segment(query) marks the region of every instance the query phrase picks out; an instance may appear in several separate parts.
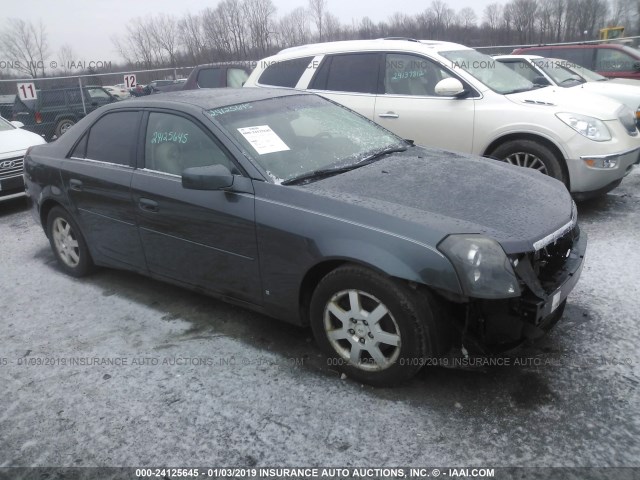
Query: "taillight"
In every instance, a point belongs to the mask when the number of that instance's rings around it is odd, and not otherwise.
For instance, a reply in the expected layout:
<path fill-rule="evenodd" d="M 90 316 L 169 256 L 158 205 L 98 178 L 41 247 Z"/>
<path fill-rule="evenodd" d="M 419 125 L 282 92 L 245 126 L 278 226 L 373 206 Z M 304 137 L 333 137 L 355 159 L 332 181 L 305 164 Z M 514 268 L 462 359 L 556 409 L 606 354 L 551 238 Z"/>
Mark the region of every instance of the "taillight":
<path fill-rule="evenodd" d="M 40 112 L 35 112 L 35 122 L 39 124 L 42 123 L 42 116 Z"/>

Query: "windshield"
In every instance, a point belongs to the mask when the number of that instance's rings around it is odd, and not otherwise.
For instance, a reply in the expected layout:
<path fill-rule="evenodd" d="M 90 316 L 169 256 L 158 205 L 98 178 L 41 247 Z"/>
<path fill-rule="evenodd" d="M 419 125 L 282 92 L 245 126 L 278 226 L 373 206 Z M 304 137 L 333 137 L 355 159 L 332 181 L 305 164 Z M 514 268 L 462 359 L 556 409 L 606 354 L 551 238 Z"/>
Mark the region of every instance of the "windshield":
<path fill-rule="evenodd" d="M 532 62 L 545 72 L 558 86 L 565 87 L 571 87 L 586 82 L 583 78 L 569 68 L 572 64 L 565 60 L 544 58 L 532 60 Z"/>
<path fill-rule="evenodd" d="M 451 61 L 451 68 L 460 68 L 470 74 L 489 88 L 494 91 L 501 94 L 507 94 L 531 90 L 534 88 L 534 84 L 496 60 L 475 50 L 460 50 L 458 51 L 447 51 L 439 52 L 441 55 Z"/>
<path fill-rule="evenodd" d="M 281 183 L 322 170 L 345 168 L 366 160 L 376 154 L 390 149 L 406 147 L 406 142 L 368 120 L 320 97 L 309 95 L 296 95 L 252 102 L 213 109 L 206 112 L 209 116 L 241 144 L 246 152 L 265 170 L 275 183 Z"/>

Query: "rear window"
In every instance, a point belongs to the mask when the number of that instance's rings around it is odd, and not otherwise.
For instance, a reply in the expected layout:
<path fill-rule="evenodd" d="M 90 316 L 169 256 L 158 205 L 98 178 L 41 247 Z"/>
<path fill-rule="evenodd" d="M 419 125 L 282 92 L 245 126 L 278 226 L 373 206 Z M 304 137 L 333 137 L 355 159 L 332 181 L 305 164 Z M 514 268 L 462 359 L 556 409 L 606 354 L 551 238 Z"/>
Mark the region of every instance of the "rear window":
<path fill-rule="evenodd" d="M 218 88 L 223 86 L 222 81 L 224 69 L 220 68 L 206 68 L 199 71 L 197 78 L 197 83 L 198 87 L 203 88 Z"/>
<path fill-rule="evenodd" d="M 261 75 L 258 81 L 259 84 L 294 88 L 302 75 L 314 57 L 305 57 L 296 59 L 283 61 L 274 63 L 268 66 Z"/>
<path fill-rule="evenodd" d="M 54 90 L 48 91 L 44 90 L 40 92 L 41 98 L 41 104 L 43 107 L 58 106 L 65 106 L 64 90 Z"/>
<path fill-rule="evenodd" d="M 107 114 L 98 120 L 91 128 L 86 150 L 86 157 L 89 159 L 124 165 L 133 165 L 137 142 L 137 131 L 139 120 L 139 113 L 133 112 L 119 112 Z"/>
<path fill-rule="evenodd" d="M 367 93 L 377 93 L 378 89 L 379 79 L 380 54 L 376 53 L 346 54 L 327 57 L 318 70 L 310 88 L 314 89 L 346 92 Z"/>

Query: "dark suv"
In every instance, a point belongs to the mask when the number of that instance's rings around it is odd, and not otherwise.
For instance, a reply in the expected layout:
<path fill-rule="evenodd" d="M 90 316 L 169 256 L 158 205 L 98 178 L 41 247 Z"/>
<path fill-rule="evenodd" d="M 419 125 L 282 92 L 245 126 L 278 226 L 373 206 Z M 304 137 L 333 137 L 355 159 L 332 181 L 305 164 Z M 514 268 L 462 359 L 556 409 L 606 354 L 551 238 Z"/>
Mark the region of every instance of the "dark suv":
<path fill-rule="evenodd" d="M 531 47 L 515 49 L 512 54 L 540 55 L 544 57 L 559 58 L 595 71 L 606 77 L 640 79 L 640 50 L 624 45 L 607 43 L 603 44 L 557 45 Z"/>
<path fill-rule="evenodd" d="M 241 88 L 253 69 L 249 63 L 237 62 L 233 63 L 224 63 L 218 64 L 200 65 L 194 68 L 184 85 L 183 90 L 189 90 L 201 88 L 222 88 L 226 87 L 235 88 Z"/>
<path fill-rule="evenodd" d="M 12 119 L 22 122 L 25 129 L 43 136 L 49 141 L 53 136 L 60 137 L 69 128 L 88 113 L 103 105 L 116 101 L 118 100 L 100 86 L 87 86 L 82 89 L 84 101 L 79 87 L 72 87 L 43 90 L 37 90 L 37 99 L 24 101 L 16 97 L 12 112 Z"/>

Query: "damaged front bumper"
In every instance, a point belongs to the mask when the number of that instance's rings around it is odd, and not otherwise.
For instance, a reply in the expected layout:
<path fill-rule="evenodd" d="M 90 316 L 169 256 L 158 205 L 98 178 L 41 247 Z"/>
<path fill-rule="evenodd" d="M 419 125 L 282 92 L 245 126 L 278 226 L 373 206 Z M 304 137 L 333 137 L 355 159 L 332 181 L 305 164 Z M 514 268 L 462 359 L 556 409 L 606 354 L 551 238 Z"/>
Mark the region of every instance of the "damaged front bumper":
<path fill-rule="evenodd" d="M 588 236 L 576 226 L 559 239 L 536 252 L 522 255 L 512 260 L 519 280 L 522 293 L 519 297 L 500 300 L 470 299 L 464 309 L 464 325 L 462 329 L 462 344 L 468 352 L 480 354 L 494 353 L 509 350 L 527 340 L 542 337 L 562 316 L 566 299 L 577 283 L 582 271 Z"/>

